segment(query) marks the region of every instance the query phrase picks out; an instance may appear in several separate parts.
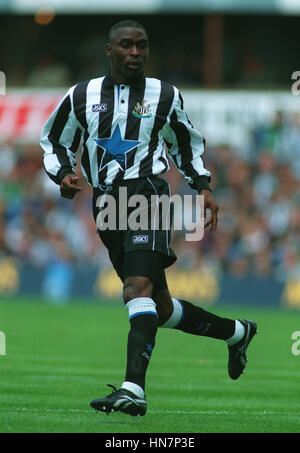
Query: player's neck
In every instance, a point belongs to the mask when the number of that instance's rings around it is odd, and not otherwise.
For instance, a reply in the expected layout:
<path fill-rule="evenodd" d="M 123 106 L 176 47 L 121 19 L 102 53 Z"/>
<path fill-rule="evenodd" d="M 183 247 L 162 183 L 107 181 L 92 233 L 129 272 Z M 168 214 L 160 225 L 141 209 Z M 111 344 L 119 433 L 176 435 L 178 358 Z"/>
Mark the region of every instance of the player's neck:
<path fill-rule="evenodd" d="M 110 75 L 114 82 L 119 85 L 131 85 L 135 84 L 138 81 L 144 76 L 143 72 L 138 75 L 137 77 L 128 79 L 121 74 L 111 69 Z"/>

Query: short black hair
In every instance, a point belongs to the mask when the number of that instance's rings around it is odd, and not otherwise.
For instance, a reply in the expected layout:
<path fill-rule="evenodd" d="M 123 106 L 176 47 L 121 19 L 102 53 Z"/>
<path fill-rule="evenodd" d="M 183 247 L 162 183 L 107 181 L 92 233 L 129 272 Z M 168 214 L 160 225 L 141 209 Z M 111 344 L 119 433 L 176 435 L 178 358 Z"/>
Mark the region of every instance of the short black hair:
<path fill-rule="evenodd" d="M 134 20 L 124 20 L 115 24 L 110 28 L 109 33 L 109 42 L 111 42 L 111 40 L 116 30 L 122 28 L 128 27 L 133 28 L 137 28 L 143 30 L 147 36 L 147 33 L 143 25 L 142 25 Z"/>

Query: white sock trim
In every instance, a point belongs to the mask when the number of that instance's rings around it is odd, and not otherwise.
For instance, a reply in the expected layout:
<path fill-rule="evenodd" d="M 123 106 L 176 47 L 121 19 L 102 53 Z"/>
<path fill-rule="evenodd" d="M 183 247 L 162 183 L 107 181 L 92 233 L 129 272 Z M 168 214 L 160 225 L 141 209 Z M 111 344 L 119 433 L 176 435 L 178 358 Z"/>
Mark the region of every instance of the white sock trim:
<path fill-rule="evenodd" d="M 173 306 L 173 310 L 172 314 L 168 320 L 160 327 L 164 328 L 173 328 L 178 324 L 182 317 L 183 313 L 183 308 L 179 300 L 172 298 Z"/>
<path fill-rule="evenodd" d="M 134 393 L 137 397 L 142 398 L 144 397 L 144 392 L 142 388 L 138 385 L 134 383 L 128 381 L 124 381 L 121 387 L 122 388 Z"/>
<path fill-rule="evenodd" d="M 146 314 L 152 314 L 157 316 L 156 305 L 152 298 L 144 297 L 139 297 L 141 298 L 136 298 L 129 301 L 126 305 L 128 309 L 129 316 L 129 320 L 136 316 Z"/>
<path fill-rule="evenodd" d="M 233 335 L 233 336 L 226 340 L 225 340 L 229 346 L 232 346 L 243 338 L 245 331 L 245 329 L 243 325 L 240 321 L 236 320 L 235 321 L 235 331 Z"/>

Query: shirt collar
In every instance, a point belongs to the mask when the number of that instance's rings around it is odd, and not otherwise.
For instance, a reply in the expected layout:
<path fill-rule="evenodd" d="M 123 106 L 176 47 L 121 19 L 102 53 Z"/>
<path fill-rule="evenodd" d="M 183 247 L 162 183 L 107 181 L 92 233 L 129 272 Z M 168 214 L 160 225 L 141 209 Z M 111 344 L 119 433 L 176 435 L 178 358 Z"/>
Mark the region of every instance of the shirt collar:
<path fill-rule="evenodd" d="M 114 84 L 120 85 L 124 85 L 136 88 L 140 88 L 144 86 L 145 82 L 145 77 L 143 72 L 137 79 L 136 79 L 130 83 L 122 84 L 118 84 L 116 83 L 112 77 L 110 71 L 106 76 L 109 82 L 113 85 L 116 85 Z"/>

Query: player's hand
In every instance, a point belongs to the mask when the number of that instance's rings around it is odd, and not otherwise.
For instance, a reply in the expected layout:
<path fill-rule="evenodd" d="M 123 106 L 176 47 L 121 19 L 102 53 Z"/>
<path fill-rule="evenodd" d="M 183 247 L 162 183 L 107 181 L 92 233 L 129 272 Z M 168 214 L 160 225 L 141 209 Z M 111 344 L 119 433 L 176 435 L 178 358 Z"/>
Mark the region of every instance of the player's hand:
<path fill-rule="evenodd" d="M 73 199 L 77 192 L 81 191 L 82 189 L 81 187 L 77 185 L 79 178 L 80 177 L 73 175 L 75 174 L 69 174 L 71 175 L 66 175 L 63 179 L 60 186 L 60 192 L 62 197 L 70 199 Z"/>
<path fill-rule="evenodd" d="M 203 190 L 199 193 L 204 196 L 204 219 L 205 223 L 204 228 L 206 228 L 210 225 L 211 225 L 210 230 L 212 232 L 216 230 L 219 217 L 218 213 L 219 209 L 212 194 L 209 190 Z M 210 218 L 207 221 L 207 210 L 210 210 L 211 214 Z"/>

